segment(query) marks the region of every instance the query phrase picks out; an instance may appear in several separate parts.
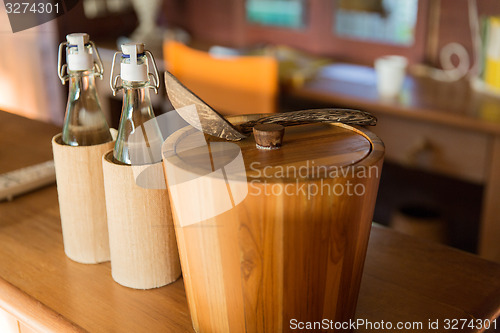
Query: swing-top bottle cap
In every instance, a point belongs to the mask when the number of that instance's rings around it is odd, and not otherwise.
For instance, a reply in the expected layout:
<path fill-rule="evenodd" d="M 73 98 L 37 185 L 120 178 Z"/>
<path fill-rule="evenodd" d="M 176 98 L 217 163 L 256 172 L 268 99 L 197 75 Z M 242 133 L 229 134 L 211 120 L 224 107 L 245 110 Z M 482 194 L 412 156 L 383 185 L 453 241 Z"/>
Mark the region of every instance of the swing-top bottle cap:
<path fill-rule="evenodd" d="M 89 35 L 85 33 L 73 33 L 67 35 L 66 39 L 68 43 L 68 50 L 66 62 L 67 62 L 69 71 L 76 71 L 89 70 L 93 68 L 94 64 L 92 55 L 86 47 L 90 40 Z"/>
<path fill-rule="evenodd" d="M 145 49 L 144 43 L 136 43 L 132 42 L 130 43 L 122 44 L 121 46 L 122 52 L 123 54 L 128 55 L 136 54 L 140 54 L 144 53 L 144 49 Z"/>
<path fill-rule="evenodd" d="M 82 38 L 83 39 L 83 43 L 87 44 L 90 40 L 89 35 L 86 33 L 71 33 L 73 34 L 68 34 L 66 37 L 67 40 L 70 45 L 78 45 L 78 44 Z"/>
<path fill-rule="evenodd" d="M 144 43 L 127 43 L 120 46 L 122 50 L 121 73 L 121 77 L 123 81 L 131 81 L 140 82 L 149 80 L 148 73 L 148 62 L 146 58 L 138 58 L 143 56 L 145 51 Z M 130 59 L 129 61 L 125 59 Z"/>

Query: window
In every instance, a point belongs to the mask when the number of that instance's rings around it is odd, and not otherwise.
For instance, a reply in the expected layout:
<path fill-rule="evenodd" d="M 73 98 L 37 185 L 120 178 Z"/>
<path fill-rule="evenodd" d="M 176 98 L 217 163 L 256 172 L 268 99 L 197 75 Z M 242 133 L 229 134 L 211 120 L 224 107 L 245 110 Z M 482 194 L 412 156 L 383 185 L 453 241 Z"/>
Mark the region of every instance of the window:
<path fill-rule="evenodd" d="M 246 0 L 246 17 L 249 22 L 269 26 L 274 26 L 298 29 L 302 28 L 304 25 L 304 0 Z"/>
<path fill-rule="evenodd" d="M 336 34 L 341 37 L 362 40 L 366 40 L 381 43 L 410 46 L 414 43 L 414 33 L 416 24 L 418 4 L 418 0 L 378 0 L 378 5 L 374 5 L 377 1 L 360 0 L 356 1 L 339 0 L 336 4 L 335 16 L 333 29 Z M 352 4 L 357 3 L 357 7 Z"/>

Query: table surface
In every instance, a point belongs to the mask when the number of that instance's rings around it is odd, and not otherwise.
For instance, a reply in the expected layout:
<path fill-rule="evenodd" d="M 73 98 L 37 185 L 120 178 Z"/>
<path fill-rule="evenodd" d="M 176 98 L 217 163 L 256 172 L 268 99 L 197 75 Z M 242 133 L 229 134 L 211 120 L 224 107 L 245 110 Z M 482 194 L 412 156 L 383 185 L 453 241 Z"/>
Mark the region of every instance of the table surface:
<path fill-rule="evenodd" d="M 65 256 L 63 249 L 56 185 L 15 198 L 12 202 L 0 202 L 0 307 L 39 332 L 91 331 L 98 332 L 192 332 L 189 314 L 182 279 L 165 287 L 145 291 L 129 289 L 113 282 L 110 272 L 110 264 L 84 265 L 72 261 Z M 441 333 L 445 319 L 493 319 L 500 315 L 500 265 L 454 249 L 405 236 L 381 227 L 373 227 L 371 234 L 357 310 L 357 318 L 374 322 L 422 322 L 425 332 L 429 321 L 439 320 Z M 51 159 L 50 138 L 60 130 L 56 127 L 0 111 L 0 173 Z M 478 331 L 465 327 L 461 332 Z M 360 328 L 360 332 L 377 331 Z"/>
<path fill-rule="evenodd" d="M 401 93 L 397 98 L 385 99 L 379 97 L 376 87 L 376 76 L 373 68 L 369 67 L 339 63 L 324 67 L 315 78 L 296 88 L 291 88 L 288 92 L 293 96 L 329 103 L 339 107 L 355 108 L 383 114 L 389 114 L 419 120 L 430 121 L 493 134 L 500 135 L 500 95 L 482 93 L 471 88 L 469 81 L 463 80 L 455 82 L 440 82 L 427 77 L 407 75 Z"/>

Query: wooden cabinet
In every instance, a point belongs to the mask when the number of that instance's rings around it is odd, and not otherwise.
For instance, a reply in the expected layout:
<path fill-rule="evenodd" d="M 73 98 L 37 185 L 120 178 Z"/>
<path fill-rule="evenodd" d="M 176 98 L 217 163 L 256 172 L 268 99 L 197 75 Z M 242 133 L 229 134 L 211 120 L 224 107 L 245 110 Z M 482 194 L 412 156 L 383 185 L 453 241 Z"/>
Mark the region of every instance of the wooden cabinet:
<path fill-rule="evenodd" d="M 479 254 L 488 259 L 500 262 L 500 175 L 500 122 L 497 117 L 500 113 L 500 98 L 480 94 L 472 90 L 467 81 L 448 83 L 440 82 L 427 78 L 408 76 L 400 96 L 396 99 L 386 100 L 379 98 L 374 81 L 368 84 L 362 80 L 356 83 L 354 78 L 331 77 L 320 75 L 317 79 L 310 81 L 303 86 L 290 91 L 291 96 L 338 107 L 355 108 L 371 112 L 379 118 L 377 126 L 372 129 L 386 144 L 386 160 L 480 184 L 484 186 L 484 196 L 479 226 Z M 365 72 L 371 70 L 364 67 Z"/>
<path fill-rule="evenodd" d="M 493 138 L 490 135 L 475 131 L 467 131 L 447 126 L 414 120 L 404 119 L 400 117 L 385 115 L 378 115 L 378 125 L 371 130 L 382 139 L 386 146 L 386 158 L 397 163 L 424 170 L 438 173 L 481 184 L 487 180 L 490 149 Z"/>

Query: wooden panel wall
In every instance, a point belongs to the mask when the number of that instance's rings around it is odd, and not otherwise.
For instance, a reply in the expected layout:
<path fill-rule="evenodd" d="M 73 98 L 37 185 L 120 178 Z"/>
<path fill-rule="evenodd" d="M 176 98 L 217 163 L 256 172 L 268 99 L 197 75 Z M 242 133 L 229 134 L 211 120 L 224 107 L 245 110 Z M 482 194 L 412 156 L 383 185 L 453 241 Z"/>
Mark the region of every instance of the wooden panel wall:
<path fill-rule="evenodd" d="M 337 37 L 332 33 L 334 4 L 334 0 L 308 0 L 306 17 L 307 27 L 301 30 L 265 27 L 247 23 L 245 17 L 245 0 L 165 0 L 163 12 L 167 23 L 171 26 L 180 26 L 193 34 L 194 38 L 208 42 L 231 46 L 249 46 L 261 43 L 285 44 L 314 54 L 330 56 L 370 65 L 376 57 L 387 54 L 400 54 L 408 57 L 412 63 L 427 61 L 433 64 L 437 62 L 439 51 L 443 46 L 452 41 L 462 43 L 470 52 L 472 48 L 467 11 L 467 0 L 419 0 L 418 22 L 416 29 L 415 44 L 410 48 L 363 42 Z M 477 0 L 480 15 L 500 15 L 500 0 Z M 430 21 L 430 11 L 433 6 L 438 6 L 436 29 L 429 29 Z M 426 53 L 429 36 L 435 40 L 433 49 Z"/>
<path fill-rule="evenodd" d="M 195 39 L 218 44 L 233 46 L 240 45 L 242 23 L 240 19 L 242 14 L 244 15 L 243 7 L 244 3 L 243 0 L 164 0 L 163 11 L 168 26 L 174 26 L 183 28 L 192 34 Z"/>
<path fill-rule="evenodd" d="M 437 61 L 438 53 L 442 47 L 451 42 L 458 42 L 465 46 L 472 56 L 472 42 L 469 23 L 468 8 L 468 0 L 440 0 L 441 4 L 439 12 L 439 22 L 436 54 L 432 55 L 432 62 Z M 500 15 L 500 1 L 496 0 L 477 0 L 478 10 L 479 16 L 486 15 Z"/>
<path fill-rule="evenodd" d="M 138 22 L 135 12 L 131 9 L 121 14 L 110 14 L 106 16 L 93 19 L 87 19 L 84 13 L 83 1 L 78 1 L 75 7 L 65 14 L 57 18 L 56 20 L 59 32 L 59 40 L 61 41 L 65 40 L 65 36 L 70 33 L 79 32 L 85 32 L 89 34 L 92 40 L 97 42 L 113 40 L 121 36 L 127 36 L 134 30 Z"/>
<path fill-rule="evenodd" d="M 416 33 L 416 44 L 410 48 L 363 42 L 339 38 L 332 33 L 334 14 L 334 0 L 306 0 L 306 27 L 298 30 L 285 28 L 261 26 L 247 22 L 245 12 L 245 0 L 208 0 L 204 1 L 190 0 L 165 0 L 163 11 L 164 17 L 169 26 L 176 26 L 184 28 L 193 35 L 195 39 L 211 43 L 239 47 L 249 46 L 261 43 L 284 44 L 315 54 L 331 56 L 348 59 L 355 62 L 371 64 L 376 57 L 387 54 L 399 54 L 407 56 L 413 62 L 422 61 L 424 54 L 424 46 L 426 27 L 425 22 L 419 22 Z M 420 0 L 419 16 L 426 17 L 428 0 Z"/>

